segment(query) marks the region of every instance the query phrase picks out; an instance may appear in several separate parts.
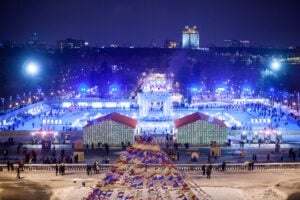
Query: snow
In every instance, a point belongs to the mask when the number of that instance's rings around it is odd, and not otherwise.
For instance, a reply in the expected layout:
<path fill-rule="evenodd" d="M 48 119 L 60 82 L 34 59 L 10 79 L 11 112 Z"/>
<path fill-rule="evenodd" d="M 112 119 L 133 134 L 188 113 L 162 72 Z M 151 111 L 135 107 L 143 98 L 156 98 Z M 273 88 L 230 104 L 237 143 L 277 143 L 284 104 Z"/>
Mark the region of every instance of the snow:
<path fill-rule="evenodd" d="M 186 172 L 186 180 L 193 190 L 200 190 L 205 193 L 209 199 L 220 200 L 235 199 L 244 200 L 248 199 L 263 200 L 280 200 L 287 199 L 289 195 L 296 193 L 300 191 L 300 169 L 289 169 L 285 170 L 275 170 L 253 171 L 230 171 L 222 172 L 212 171 L 212 179 L 206 179 L 206 177 L 201 175 L 201 172 Z M 104 174 L 89 176 L 82 172 L 69 172 L 64 176 L 55 176 L 55 172 L 33 172 L 28 171 L 21 173 L 22 179 L 21 181 L 29 181 L 34 182 L 40 185 L 45 185 L 49 187 L 52 193 L 50 200 L 66 200 L 81 199 L 87 196 L 94 186 L 103 178 Z M 17 183 L 20 181 L 15 178 L 15 172 L 7 172 L 5 171 L 0 173 L 0 178 L 8 178 L 11 183 Z M 2 194 L 6 192 L 0 186 L 0 199 Z M 82 182 L 86 182 L 86 187 L 82 187 Z"/>

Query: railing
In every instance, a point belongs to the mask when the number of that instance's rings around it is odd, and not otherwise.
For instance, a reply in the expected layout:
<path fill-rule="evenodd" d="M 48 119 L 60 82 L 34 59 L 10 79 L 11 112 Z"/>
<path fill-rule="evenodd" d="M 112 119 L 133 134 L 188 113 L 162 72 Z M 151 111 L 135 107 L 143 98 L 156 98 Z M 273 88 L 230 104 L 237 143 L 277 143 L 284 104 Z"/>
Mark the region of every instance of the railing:
<path fill-rule="evenodd" d="M 289 163 L 254 163 L 253 168 L 253 170 L 272 170 L 295 169 L 300 169 L 300 162 L 293 162 Z M 54 171 L 55 169 L 56 164 L 25 164 L 23 169 L 26 171 Z M 201 171 L 202 169 L 203 164 L 175 164 L 174 166 L 177 170 L 186 172 L 193 171 Z M 225 167 L 226 171 L 241 171 L 248 170 L 252 169 L 248 165 L 240 163 L 227 163 Z M 68 171 L 76 171 L 81 172 L 86 171 L 87 167 L 87 164 L 83 163 L 79 164 L 75 163 L 77 164 L 65 164 L 65 170 Z M 115 164 L 100 164 L 100 171 L 103 172 L 109 170 L 110 166 L 112 166 Z M 217 171 L 221 171 L 222 167 L 222 164 L 211 164 L 212 166 L 212 170 Z M 0 164 L 0 171 L 7 171 L 7 165 L 5 164 Z M 18 166 L 18 164 L 14 164 L 14 169 L 15 171 Z M 156 166 L 161 167 L 161 164 Z M 206 164 L 207 168 L 208 164 Z M 57 165 L 60 166 L 60 164 Z"/>
<path fill-rule="evenodd" d="M 290 163 L 254 163 L 253 166 L 253 170 L 262 170 L 273 169 L 277 170 L 288 169 L 300 169 L 300 162 L 294 162 Z M 250 164 L 238 163 L 226 163 L 225 168 L 226 171 L 237 171 L 250 170 L 252 167 L 248 165 Z M 202 169 L 203 164 L 177 164 L 174 166 L 177 170 L 182 171 L 201 171 Z M 218 164 L 210 164 L 212 165 L 212 169 L 216 171 L 221 171 L 222 167 L 222 163 Z M 206 167 L 208 166 L 206 163 Z"/>

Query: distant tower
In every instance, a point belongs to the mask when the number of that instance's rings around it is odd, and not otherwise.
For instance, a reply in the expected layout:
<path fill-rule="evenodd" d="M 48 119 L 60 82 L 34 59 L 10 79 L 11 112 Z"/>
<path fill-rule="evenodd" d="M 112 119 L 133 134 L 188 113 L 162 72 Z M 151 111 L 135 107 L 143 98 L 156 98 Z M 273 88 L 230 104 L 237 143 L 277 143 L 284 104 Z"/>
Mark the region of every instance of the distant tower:
<path fill-rule="evenodd" d="M 30 37 L 28 41 L 27 39 L 27 44 L 31 46 L 36 45 L 38 45 L 39 41 L 38 40 L 38 35 L 35 31 L 34 33 L 32 33 L 31 37 Z"/>
<path fill-rule="evenodd" d="M 35 31 L 32 35 L 31 40 L 34 42 L 32 43 L 37 43 L 38 39 L 38 36 L 36 32 Z"/>
<path fill-rule="evenodd" d="M 182 48 L 190 48 L 194 49 L 195 48 L 199 48 L 199 33 L 196 26 L 193 26 L 193 28 L 189 28 L 187 25 L 183 31 L 182 36 Z"/>

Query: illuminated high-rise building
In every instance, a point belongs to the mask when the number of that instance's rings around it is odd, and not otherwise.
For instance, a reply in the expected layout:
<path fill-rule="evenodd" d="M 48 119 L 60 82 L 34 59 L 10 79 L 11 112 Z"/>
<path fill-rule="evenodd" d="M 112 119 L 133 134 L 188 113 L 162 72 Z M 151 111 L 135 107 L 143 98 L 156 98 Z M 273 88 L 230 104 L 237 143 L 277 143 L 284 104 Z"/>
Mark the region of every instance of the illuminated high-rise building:
<path fill-rule="evenodd" d="M 36 45 L 39 43 L 38 36 L 38 35 L 35 31 L 31 36 L 31 37 L 27 42 L 28 45 Z"/>
<path fill-rule="evenodd" d="M 183 31 L 182 38 L 182 48 L 199 48 L 199 33 L 196 26 L 193 26 L 193 28 L 189 28 L 187 25 Z"/>

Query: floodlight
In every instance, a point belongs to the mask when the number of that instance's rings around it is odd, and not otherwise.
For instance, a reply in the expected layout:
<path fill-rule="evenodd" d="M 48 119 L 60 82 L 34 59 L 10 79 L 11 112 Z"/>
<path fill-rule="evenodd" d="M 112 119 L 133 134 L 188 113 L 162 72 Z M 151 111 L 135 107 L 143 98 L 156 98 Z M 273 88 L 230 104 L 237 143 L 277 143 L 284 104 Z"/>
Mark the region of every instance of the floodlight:
<path fill-rule="evenodd" d="M 280 63 L 277 61 L 273 61 L 271 65 L 272 69 L 275 70 L 279 70 L 280 68 Z"/>
<path fill-rule="evenodd" d="M 26 69 L 27 73 L 31 75 L 35 75 L 38 74 L 39 70 L 39 66 L 35 63 L 33 62 L 31 62 L 27 64 Z"/>

